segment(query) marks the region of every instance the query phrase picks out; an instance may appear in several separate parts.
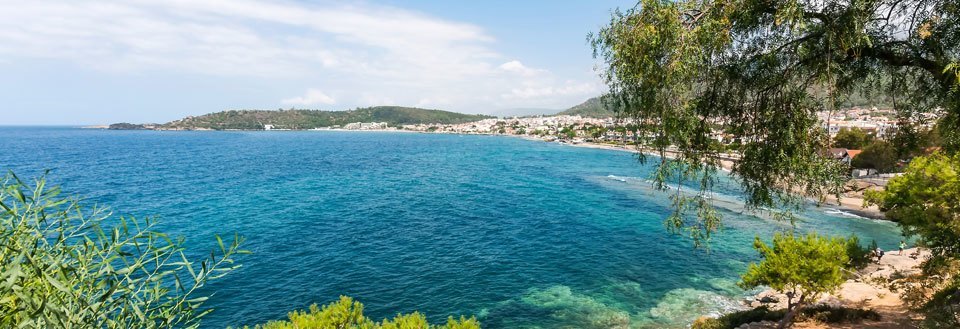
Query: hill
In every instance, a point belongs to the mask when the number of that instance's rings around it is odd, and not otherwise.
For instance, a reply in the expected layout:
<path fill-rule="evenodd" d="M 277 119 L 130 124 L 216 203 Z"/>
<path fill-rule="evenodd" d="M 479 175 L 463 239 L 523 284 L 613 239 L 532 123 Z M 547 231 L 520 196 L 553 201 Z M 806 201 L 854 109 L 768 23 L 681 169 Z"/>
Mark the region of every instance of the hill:
<path fill-rule="evenodd" d="M 597 97 L 591 98 L 580 104 L 558 113 L 556 115 L 579 115 L 584 117 L 603 118 L 616 117 L 616 113 L 611 109 L 607 108 L 603 103 L 601 99 L 602 95 Z"/>
<path fill-rule="evenodd" d="M 308 129 L 341 125 L 357 122 L 385 122 L 389 125 L 394 126 L 408 124 L 427 124 L 431 123 L 446 124 L 451 124 L 475 121 L 492 117 L 483 115 L 472 115 L 438 110 L 393 106 L 379 106 L 346 111 L 299 110 L 229 110 L 193 117 L 189 117 L 157 126 L 158 129 L 209 129 L 218 130 L 231 129 L 254 130 L 263 129 L 264 125 L 272 125 L 277 129 Z"/>

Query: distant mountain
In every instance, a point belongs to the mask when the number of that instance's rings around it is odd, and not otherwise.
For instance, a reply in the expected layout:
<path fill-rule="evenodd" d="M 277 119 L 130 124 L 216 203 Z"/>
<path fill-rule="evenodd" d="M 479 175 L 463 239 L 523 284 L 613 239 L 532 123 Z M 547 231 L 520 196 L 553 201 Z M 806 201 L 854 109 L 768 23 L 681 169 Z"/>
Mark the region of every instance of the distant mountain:
<path fill-rule="evenodd" d="M 547 116 L 554 115 L 563 110 L 559 109 L 531 108 L 513 108 L 509 109 L 505 109 L 496 111 L 490 114 L 500 117 L 504 118 L 509 117 L 521 117 L 543 115 Z"/>
<path fill-rule="evenodd" d="M 611 109 L 608 108 L 602 103 L 601 96 L 588 99 L 588 100 L 567 110 L 557 113 L 557 115 L 579 115 L 584 117 L 603 118 L 616 117 L 616 113 Z"/>
<path fill-rule="evenodd" d="M 334 126 L 357 122 L 385 122 L 392 126 L 408 124 L 451 124 L 476 121 L 493 117 L 484 115 L 472 115 L 438 110 L 393 106 L 379 106 L 346 111 L 299 110 L 229 110 L 197 116 L 193 116 L 156 126 L 155 129 L 203 129 L 222 130 L 229 129 L 252 130 L 264 129 L 264 125 L 271 125 L 276 129 L 308 129 Z M 137 125 L 129 125 L 130 129 L 136 129 Z M 127 125 L 116 125 L 117 128 L 125 127 Z"/>

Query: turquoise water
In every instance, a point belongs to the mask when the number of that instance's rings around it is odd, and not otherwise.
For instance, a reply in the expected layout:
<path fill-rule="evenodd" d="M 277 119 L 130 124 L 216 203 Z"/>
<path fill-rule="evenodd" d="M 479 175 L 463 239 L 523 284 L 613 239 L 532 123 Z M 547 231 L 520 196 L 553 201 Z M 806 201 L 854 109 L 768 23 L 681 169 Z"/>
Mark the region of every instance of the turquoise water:
<path fill-rule="evenodd" d="M 220 328 L 283 318 L 288 311 L 334 300 L 343 293 L 364 302 L 367 314 L 376 319 L 419 309 L 436 322 L 449 315 L 478 314 L 485 328 L 607 328 L 682 327 L 698 316 L 736 308 L 747 293 L 735 287 L 737 276 L 756 255 L 750 246 L 755 235 L 768 237 L 786 225 L 762 216 L 743 214 L 734 184 L 722 186 L 715 199 L 726 217 L 724 231 L 712 241 L 710 253 L 693 250 L 689 241 L 666 233 L 662 222 L 669 210 L 666 197 L 649 189 L 648 172 L 630 153 L 580 148 L 504 137 L 354 132 L 161 132 L 0 127 L 0 168 L 29 178 L 52 168 L 49 178 L 69 192 L 110 207 L 118 214 L 159 216 L 164 230 L 187 238 L 196 254 L 214 248 L 213 234 L 242 234 L 254 254 L 241 259 L 243 268 L 207 288 L 215 311 L 204 322 L 204 328 Z M 864 241 L 877 240 L 882 247 L 893 248 L 900 238 L 894 224 L 850 217 L 825 208 L 810 208 L 798 227 L 838 235 L 857 233 Z"/>

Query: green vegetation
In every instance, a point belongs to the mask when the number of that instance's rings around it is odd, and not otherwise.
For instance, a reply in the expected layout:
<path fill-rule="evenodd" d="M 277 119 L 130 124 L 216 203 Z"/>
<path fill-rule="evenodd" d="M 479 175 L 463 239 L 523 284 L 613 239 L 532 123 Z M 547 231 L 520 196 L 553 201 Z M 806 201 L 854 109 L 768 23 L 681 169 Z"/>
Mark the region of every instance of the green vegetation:
<path fill-rule="evenodd" d="M 610 90 L 610 101 L 628 117 L 640 122 L 639 135 L 653 137 L 640 140 L 640 146 L 661 152 L 673 147 L 679 153 L 675 161 L 662 160 L 654 178 L 661 189 L 691 181 L 706 192 L 713 188 L 720 150 L 710 141 L 716 127 L 740 143 L 741 158 L 732 170 L 744 183 L 748 208 L 797 205 L 801 195 L 823 198 L 840 195 L 847 169 L 822 155 L 830 141 L 815 115 L 819 111 L 836 109 L 853 96 L 875 91 L 888 95 L 901 127 L 916 126 L 918 119 L 942 109 L 939 132 L 946 151 L 953 152 L 960 148 L 960 82 L 957 78 L 960 49 L 960 4 L 952 0 L 870 0 L 866 1 L 758 0 L 642 0 L 634 9 L 614 13 L 609 24 L 591 37 L 595 55 L 606 63 L 604 78 Z M 675 214 L 667 220 L 672 230 L 690 235 L 698 243 L 720 227 L 721 220 L 704 193 L 674 199 Z M 902 129 L 900 135 L 907 136 L 916 130 Z"/>
<path fill-rule="evenodd" d="M 475 121 L 493 117 L 481 115 L 471 115 L 445 111 L 393 106 L 380 106 L 346 111 L 299 110 L 295 109 L 270 111 L 266 110 L 234 110 L 218 112 L 195 117 L 189 117 L 161 125 L 160 128 L 173 129 L 212 129 L 216 130 L 233 129 L 255 130 L 262 129 L 268 124 L 278 129 L 307 129 L 337 126 L 358 122 L 385 122 L 389 125 L 394 126 L 408 124 L 428 124 L 432 123 L 449 124 Z"/>
<path fill-rule="evenodd" d="M 374 322 L 363 315 L 363 304 L 345 296 L 341 296 L 338 301 L 319 308 L 315 305 L 311 305 L 308 311 L 295 311 L 288 314 L 288 320 L 282 321 L 271 321 L 264 325 L 256 325 L 254 329 L 284 329 L 317 328 L 370 329 L 480 329 L 479 322 L 474 318 L 461 317 L 459 320 L 449 317 L 446 324 L 440 325 L 430 325 L 424 315 L 418 312 L 404 315 L 398 315 L 392 319 L 385 319 L 380 322 Z"/>
<path fill-rule="evenodd" d="M 905 234 L 918 237 L 920 245 L 930 249 L 932 257 L 923 263 L 923 276 L 905 291 L 904 299 L 927 315 L 923 326 L 931 328 L 960 327 L 960 264 L 960 155 L 947 156 L 941 153 L 915 158 L 907 168 L 904 174 L 891 180 L 884 191 L 871 191 L 866 194 L 867 203 L 879 205 L 889 219 L 897 221 Z"/>
<path fill-rule="evenodd" d="M 140 124 L 122 123 L 117 123 L 113 124 L 110 124 L 108 128 L 108 129 L 115 130 L 140 130 L 145 129 L 144 125 Z"/>
<path fill-rule="evenodd" d="M 242 239 L 236 236 L 228 246 L 218 237 L 219 248 L 199 263 L 190 262 L 184 254 L 183 239 L 173 238 L 155 230 L 155 221 L 128 217 L 113 218 L 103 209 L 82 207 L 76 199 L 61 197 L 59 187 L 49 187 L 43 178 L 28 184 L 11 174 L 4 178 L 0 195 L 0 328 L 190 328 L 199 326 L 200 319 L 212 309 L 202 309 L 207 296 L 199 295 L 197 289 L 237 268 L 233 256 L 246 252 L 238 249 Z"/>
<path fill-rule="evenodd" d="M 602 118 L 613 118 L 617 117 L 617 113 L 603 101 L 603 97 L 595 97 L 589 99 L 586 101 L 556 114 L 557 115 L 569 115 L 574 116 L 578 115 L 583 117 Z"/>
<path fill-rule="evenodd" d="M 960 155 L 949 156 L 938 153 L 929 156 L 915 158 L 907 168 L 902 176 L 892 178 L 883 191 L 871 191 L 866 194 L 866 198 L 869 203 L 879 205 L 889 219 L 897 221 L 907 235 L 914 235 L 920 237 L 920 243 L 931 249 L 934 257 L 932 263 L 941 263 L 949 259 L 960 259 Z"/>
<path fill-rule="evenodd" d="M 763 285 L 787 294 L 788 298 L 787 311 L 780 322 L 779 328 L 785 328 L 791 323 L 798 310 L 817 298 L 821 294 L 835 291 L 845 280 L 843 273 L 844 268 L 850 265 L 848 253 L 848 241 L 841 238 L 830 238 L 819 236 L 813 233 L 798 238 L 792 234 L 779 234 L 774 235 L 772 247 L 757 238 L 754 245 L 763 259 L 760 263 L 751 263 L 739 284 L 746 289 Z"/>
<path fill-rule="evenodd" d="M 847 129 L 849 128 L 841 128 L 834 138 L 834 146 L 840 148 L 852 149 L 859 150 L 864 148 L 874 140 L 874 136 L 859 128 Z"/>
<path fill-rule="evenodd" d="M 862 152 L 851 160 L 851 166 L 855 168 L 866 169 L 874 169 L 881 173 L 889 173 L 894 171 L 897 167 L 899 160 L 897 152 L 895 148 L 890 142 L 884 141 L 874 141 L 865 147 Z"/>
<path fill-rule="evenodd" d="M 764 321 L 778 321 L 785 316 L 787 310 L 771 310 L 764 306 L 753 309 L 726 314 L 718 318 L 701 318 L 692 324 L 691 329 L 733 329 L 745 324 Z M 819 305 L 800 309 L 797 320 L 814 320 L 820 323 L 836 324 L 841 323 L 856 323 L 866 320 L 877 321 L 881 319 L 879 314 L 875 311 L 851 308 L 833 307 L 826 305 Z"/>

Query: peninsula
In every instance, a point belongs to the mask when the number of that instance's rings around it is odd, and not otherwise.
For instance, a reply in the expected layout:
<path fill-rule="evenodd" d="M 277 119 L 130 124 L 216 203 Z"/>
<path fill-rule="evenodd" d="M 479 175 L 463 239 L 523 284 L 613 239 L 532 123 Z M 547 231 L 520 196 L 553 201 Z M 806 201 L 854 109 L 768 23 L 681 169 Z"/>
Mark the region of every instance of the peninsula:
<path fill-rule="evenodd" d="M 282 110 L 229 110 L 197 116 L 192 116 L 162 124 L 142 124 L 120 123 L 111 124 L 108 129 L 119 130 L 136 130 L 140 129 L 159 130 L 268 130 L 272 129 L 303 130 L 322 128 L 339 128 L 353 123 L 372 122 L 379 125 L 396 127 L 401 125 L 418 124 L 456 124 L 494 118 L 490 116 L 465 114 L 439 110 L 394 106 L 377 106 L 344 111 L 331 111 L 296 109 Z"/>

